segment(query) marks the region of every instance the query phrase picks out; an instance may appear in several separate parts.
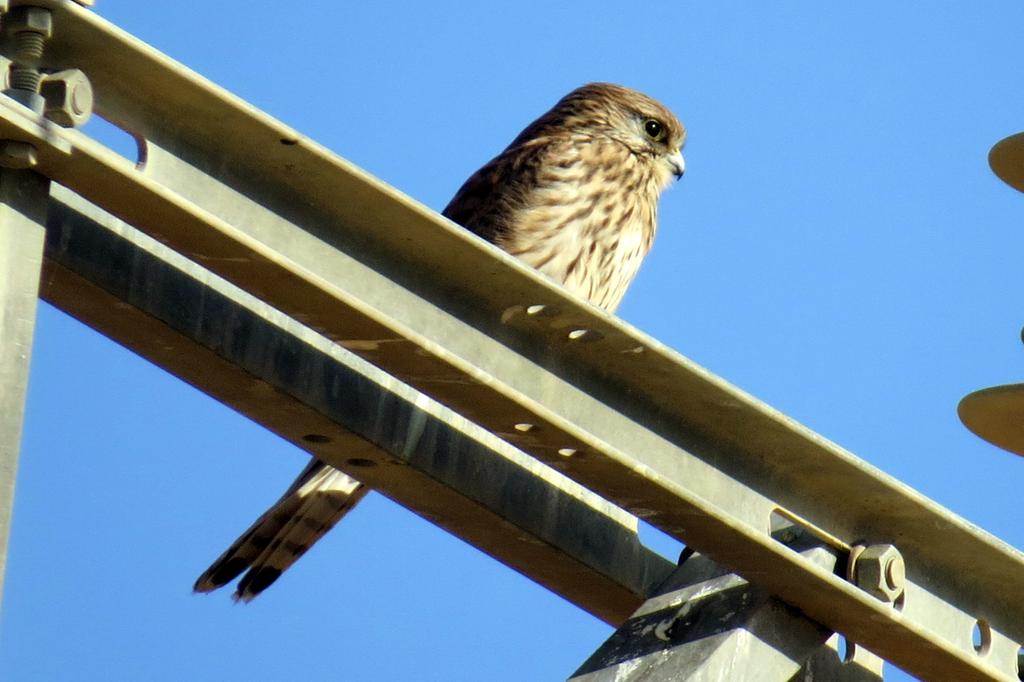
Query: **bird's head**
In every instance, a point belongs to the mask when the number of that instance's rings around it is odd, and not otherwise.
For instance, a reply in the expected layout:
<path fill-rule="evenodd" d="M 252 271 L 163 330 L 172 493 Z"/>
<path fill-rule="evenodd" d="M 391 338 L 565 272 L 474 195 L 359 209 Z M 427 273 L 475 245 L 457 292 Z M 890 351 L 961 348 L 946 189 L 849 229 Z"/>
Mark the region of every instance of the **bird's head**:
<path fill-rule="evenodd" d="M 622 86 L 606 83 L 592 83 L 576 89 L 564 97 L 546 114 L 520 135 L 520 139 L 543 136 L 543 128 L 549 127 L 559 131 L 589 137 L 599 136 L 611 138 L 624 145 L 636 156 L 650 160 L 659 186 L 663 188 L 683 175 L 685 164 L 681 151 L 686 139 L 686 129 L 673 113 L 663 105 L 645 94 Z"/>

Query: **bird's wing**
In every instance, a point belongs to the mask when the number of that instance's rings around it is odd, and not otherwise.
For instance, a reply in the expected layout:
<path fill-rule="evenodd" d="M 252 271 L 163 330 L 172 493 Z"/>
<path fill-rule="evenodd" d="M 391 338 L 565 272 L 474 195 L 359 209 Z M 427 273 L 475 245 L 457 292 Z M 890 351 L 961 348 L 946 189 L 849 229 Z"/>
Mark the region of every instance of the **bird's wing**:
<path fill-rule="evenodd" d="M 365 486 L 338 470 L 314 458 L 279 500 L 262 515 L 197 579 L 193 589 L 198 592 L 210 592 L 232 581 L 244 571 L 249 570 L 238 584 L 234 599 L 249 602 L 271 584 L 344 516 L 368 492 Z"/>
<path fill-rule="evenodd" d="M 493 243 L 500 244 L 503 234 L 513 227 L 511 223 L 517 212 L 521 210 L 538 181 L 537 174 L 546 157 L 557 147 L 548 137 L 515 147 L 511 146 L 471 175 L 456 193 L 442 212 L 444 216 Z"/>

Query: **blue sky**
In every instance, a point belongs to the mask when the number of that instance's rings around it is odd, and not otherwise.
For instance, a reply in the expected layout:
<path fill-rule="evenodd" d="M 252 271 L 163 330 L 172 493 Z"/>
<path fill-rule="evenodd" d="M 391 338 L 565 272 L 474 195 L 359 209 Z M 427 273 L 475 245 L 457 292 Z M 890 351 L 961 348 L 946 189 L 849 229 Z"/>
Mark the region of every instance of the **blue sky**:
<path fill-rule="evenodd" d="M 619 312 L 626 320 L 1019 548 L 1024 546 L 1020 493 L 1024 462 L 971 436 L 956 419 L 956 404 L 967 392 L 1021 378 L 1023 197 L 994 178 L 985 160 L 993 143 L 1024 128 L 1019 42 L 1024 6 L 1019 3 L 648 3 L 632 6 L 592 3 L 306 3 L 300 9 L 261 0 L 207 3 L 199 13 L 182 3 L 99 0 L 98 13 L 429 206 L 441 209 L 466 176 L 507 144 L 524 125 L 579 83 L 605 79 L 641 89 L 670 106 L 689 127 L 686 177 L 664 197 L 656 245 Z M 610 634 L 608 627 L 402 508 L 374 494 L 266 594 L 249 606 L 234 606 L 227 594 L 191 595 L 194 577 L 283 490 L 306 460 L 305 454 L 46 305 L 40 305 L 0 635 L 0 678 L 7 680 L 280 680 L 299 679 L 532 680 L 565 678 Z"/>

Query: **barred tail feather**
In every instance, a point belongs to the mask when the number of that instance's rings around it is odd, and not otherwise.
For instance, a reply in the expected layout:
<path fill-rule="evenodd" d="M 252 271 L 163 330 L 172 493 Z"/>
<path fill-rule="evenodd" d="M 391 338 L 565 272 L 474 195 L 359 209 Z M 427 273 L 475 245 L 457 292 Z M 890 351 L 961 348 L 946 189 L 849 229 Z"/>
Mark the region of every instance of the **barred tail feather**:
<path fill-rule="evenodd" d="M 356 480 L 314 458 L 279 500 L 261 516 L 198 578 L 194 586 L 195 592 L 210 592 L 231 582 L 248 569 L 240 581 L 233 596 L 236 601 L 249 602 L 269 586 L 317 541 L 343 518 L 367 492 L 367 488 Z"/>

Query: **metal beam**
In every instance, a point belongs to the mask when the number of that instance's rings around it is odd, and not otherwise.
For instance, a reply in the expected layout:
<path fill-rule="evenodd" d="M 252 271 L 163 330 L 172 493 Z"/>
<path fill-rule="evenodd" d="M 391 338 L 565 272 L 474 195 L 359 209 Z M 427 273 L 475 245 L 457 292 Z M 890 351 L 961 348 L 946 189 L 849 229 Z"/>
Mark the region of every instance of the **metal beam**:
<path fill-rule="evenodd" d="M 93 206 L 62 187 L 54 186 L 49 210 L 45 269 L 41 297 L 291 442 L 343 470 L 607 622 L 620 623 L 673 568 L 672 563 L 640 545 L 634 518 L 305 327 Z"/>
<path fill-rule="evenodd" d="M 39 287 L 45 229 L 45 215 L 49 183 L 46 178 L 28 170 L 0 169 L 0 296 L 0 599 L 2 594 L 23 418 Z"/>
<path fill-rule="evenodd" d="M 880 682 L 884 676 L 884 660 L 846 640 L 841 635 L 835 634 L 827 641 L 825 646 L 818 649 L 798 672 L 788 682 Z"/>
<path fill-rule="evenodd" d="M 142 172 L 78 132 L 54 130 L 17 105 L 0 102 L 0 135 L 38 144 L 41 171 L 168 245 L 584 484 L 913 673 L 926 678 L 1009 679 L 1015 675 L 1017 643 L 1024 640 L 1024 556 L 897 481 L 621 322 L 602 314 L 422 206 L 72 3 L 39 2 L 54 7 L 59 36 L 48 53 L 49 67 L 85 69 L 96 90 L 98 111 L 153 143 Z M 908 587 L 901 609 L 885 604 L 780 545 L 768 535 L 768 518 L 779 509 L 843 551 L 858 541 L 896 544 L 907 561 Z M 972 647 L 971 631 L 979 620 L 991 634 L 987 646 Z M 971 580 L 963 581 L 963 557 L 971 557 Z"/>

